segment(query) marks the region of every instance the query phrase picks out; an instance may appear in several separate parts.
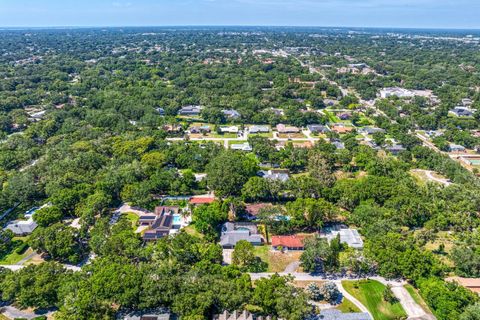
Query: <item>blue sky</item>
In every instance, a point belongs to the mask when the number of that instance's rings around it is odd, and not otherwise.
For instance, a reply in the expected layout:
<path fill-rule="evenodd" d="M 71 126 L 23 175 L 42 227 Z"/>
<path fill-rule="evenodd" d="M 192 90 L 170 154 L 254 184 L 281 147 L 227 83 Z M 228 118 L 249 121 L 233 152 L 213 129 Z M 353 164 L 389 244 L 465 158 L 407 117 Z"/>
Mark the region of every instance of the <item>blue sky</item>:
<path fill-rule="evenodd" d="M 34 26 L 38 27 L 51 26 L 148 26 L 181 25 L 277 25 L 300 26 L 348 26 L 371 27 L 468 28 L 480 29 L 480 0 L 0 0 L 0 26 Z"/>

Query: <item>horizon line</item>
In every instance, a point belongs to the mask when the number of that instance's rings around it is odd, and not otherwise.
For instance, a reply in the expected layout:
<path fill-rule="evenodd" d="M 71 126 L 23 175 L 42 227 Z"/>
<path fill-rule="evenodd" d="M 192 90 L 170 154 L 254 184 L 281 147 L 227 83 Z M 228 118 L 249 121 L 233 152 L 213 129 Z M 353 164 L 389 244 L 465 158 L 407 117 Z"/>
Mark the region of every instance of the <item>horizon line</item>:
<path fill-rule="evenodd" d="M 15 29 L 19 30 L 32 29 L 86 29 L 90 28 L 94 29 L 101 28 L 168 28 L 176 27 L 183 28 L 213 27 L 242 28 L 321 28 L 326 28 L 331 29 L 335 28 L 344 29 L 387 29 L 410 30 L 442 30 L 446 31 L 450 30 L 461 31 L 480 31 L 480 27 L 473 28 L 471 27 L 419 27 L 411 26 L 413 27 L 390 26 L 349 26 L 319 25 L 280 25 L 244 24 L 246 25 L 234 24 L 230 25 L 220 24 L 174 24 L 170 25 L 65 25 L 25 26 L 0 26 L 0 29 Z"/>

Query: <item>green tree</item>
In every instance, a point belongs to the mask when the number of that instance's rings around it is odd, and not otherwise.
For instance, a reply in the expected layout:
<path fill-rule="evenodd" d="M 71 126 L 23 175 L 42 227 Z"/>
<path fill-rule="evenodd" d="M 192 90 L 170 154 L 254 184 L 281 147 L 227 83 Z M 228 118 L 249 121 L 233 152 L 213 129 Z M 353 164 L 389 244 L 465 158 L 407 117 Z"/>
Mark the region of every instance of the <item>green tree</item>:
<path fill-rule="evenodd" d="M 218 196 L 239 195 L 244 184 L 248 181 L 249 177 L 254 176 L 258 170 L 258 167 L 255 160 L 238 152 L 227 150 L 222 153 L 218 156 L 212 159 L 206 168 L 208 186 L 215 191 Z"/>

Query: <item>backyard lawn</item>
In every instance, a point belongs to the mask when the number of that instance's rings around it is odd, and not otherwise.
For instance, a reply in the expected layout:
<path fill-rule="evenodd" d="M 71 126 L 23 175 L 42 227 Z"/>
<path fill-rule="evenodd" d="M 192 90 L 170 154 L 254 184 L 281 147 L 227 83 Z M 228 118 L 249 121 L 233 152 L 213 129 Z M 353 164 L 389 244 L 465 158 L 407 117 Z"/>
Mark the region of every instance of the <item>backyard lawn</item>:
<path fill-rule="evenodd" d="M 342 301 L 343 302 L 334 308 L 344 313 L 355 313 L 360 312 L 362 311 L 349 300 L 344 297 Z"/>
<path fill-rule="evenodd" d="M 16 252 L 14 250 L 9 254 L 3 257 L 2 258 L 0 261 L 0 265 L 11 265 L 15 264 L 26 257 L 30 254 L 34 252 L 33 251 L 31 248 L 28 248 L 27 250 L 20 254 Z"/>
<path fill-rule="evenodd" d="M 133 229 L 136 230 L 138 226 L 137 225 L 139 220 L 139 216 L 136 214 L 131 212 L 127 212 L 127 213 L 122 214 L 131 222 L 132 226 Z"/>
<path fill-rule="evenodd" d="M 272 251 L 270 246 L 263 245 L 265 246 L 255 246 L 255 254 L 263 261 L 268 263 L 268 272 L 283 272 L 288 265 L 293 262 L 298 261 L 302 252 L 298 251 L 283 252 Z"/>
<path fill-rule="evenodd" d="M 382 294 L 386 286 L 377 281 L 371 280 L 361 280 L 359 281 L 342 281 L 342 285 L 349 293 L 360 301 L 372 314 L 375 320 L 393 320 L 402 317 L 406 318 L 406 314 L 399 302 L 392 304 L 383 300 Z"/>

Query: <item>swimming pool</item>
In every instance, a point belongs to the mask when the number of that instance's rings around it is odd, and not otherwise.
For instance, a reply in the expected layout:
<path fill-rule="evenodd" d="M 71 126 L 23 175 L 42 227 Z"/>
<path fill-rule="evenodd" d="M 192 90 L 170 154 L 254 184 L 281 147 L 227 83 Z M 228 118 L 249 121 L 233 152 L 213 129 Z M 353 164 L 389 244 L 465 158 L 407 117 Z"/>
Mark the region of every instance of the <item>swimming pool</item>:
<path fill-rule="evenodd" d="M 173 216 L 173 224 L 176 225 L 180 225 L 182 221 L 181 215 L 176 214 L 174 215 Z"/>

